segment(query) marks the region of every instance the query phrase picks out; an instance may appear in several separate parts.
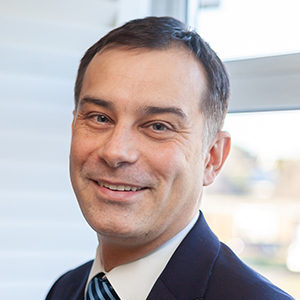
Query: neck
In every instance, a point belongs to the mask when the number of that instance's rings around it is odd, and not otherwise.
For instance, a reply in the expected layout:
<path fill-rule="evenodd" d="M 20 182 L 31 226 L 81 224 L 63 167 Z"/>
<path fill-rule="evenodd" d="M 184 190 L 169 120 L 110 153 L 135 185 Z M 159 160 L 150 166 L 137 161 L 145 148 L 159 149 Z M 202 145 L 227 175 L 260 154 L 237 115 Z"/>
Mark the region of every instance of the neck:
<path fill-rule="evenodd" d="M 99 241 L 99 247 L 101 260 L 105 271 L 108 272 L 120 265 L 128 263 L 143 257 L 152 252 L 163 244 L 165 241 L 162 243 L 158 243 L 154 241 L 149 243 L 145 245 L 136 245 L 134 246 L 126 244 L 115 243 L 108 240 L 102 237 L 98 237 Z"/>

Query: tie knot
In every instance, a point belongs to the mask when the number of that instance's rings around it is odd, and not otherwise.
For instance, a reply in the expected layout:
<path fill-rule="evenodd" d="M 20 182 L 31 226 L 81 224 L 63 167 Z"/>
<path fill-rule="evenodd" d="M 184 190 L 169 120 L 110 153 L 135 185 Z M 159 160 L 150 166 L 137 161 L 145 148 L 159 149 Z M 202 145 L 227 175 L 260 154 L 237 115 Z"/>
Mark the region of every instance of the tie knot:
<path fill-rule="evenodd" d="M 98 273 L 95 277 L 96 277 L 101 280 L 102 280 L 106 281 L 104 280 L 108 281 L 107 280 L 105 276 L 105 273 L 103 272 Z"/>
<path fill-rule="evenodd" d="M 120 300 L 120 299 L 109 282 L 106 278 L 104 278 L 105 274 L 102 272 L 98 274 L 89 282 L 88 288 L 86 296 L 86 300 Z"/>

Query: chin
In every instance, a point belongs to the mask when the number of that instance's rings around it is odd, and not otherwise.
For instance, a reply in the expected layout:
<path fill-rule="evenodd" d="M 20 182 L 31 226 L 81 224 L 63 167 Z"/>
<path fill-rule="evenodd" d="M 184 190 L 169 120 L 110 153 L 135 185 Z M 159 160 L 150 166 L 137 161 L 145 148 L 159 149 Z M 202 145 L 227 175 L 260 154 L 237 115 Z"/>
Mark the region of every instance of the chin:
<path fill-rule="evenodd" d="M 109 218 L 105 217 L 107 218 L 100 218 L 96 220 L 88 222 L 91 227 L 98 235 L 99 236 L 117 238 L 132 238 L 138 236 L 136 235 L 141 235 L 136 231 L 140 231 L 138 230 L 137 230 L 136 226 L 131 226 L 131 224 L 127 222 L 119 221 L 123 219 L 122 218 L 118 218 L 118 220 L 114 220 L 113 218 Z"/>

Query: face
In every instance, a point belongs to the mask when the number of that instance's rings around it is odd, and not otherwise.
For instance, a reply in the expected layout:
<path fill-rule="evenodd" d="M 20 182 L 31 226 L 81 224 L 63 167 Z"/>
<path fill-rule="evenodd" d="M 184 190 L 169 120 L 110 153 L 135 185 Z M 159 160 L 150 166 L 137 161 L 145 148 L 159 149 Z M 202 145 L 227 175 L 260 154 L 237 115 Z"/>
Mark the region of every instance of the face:
<path fill-rule="evenodd" d="M 166 241 L 185 227 L 198 211 L 205 174 L 206 161 L 202 154 L 202 139 L 204 127 L 204 120 L 199 108 L 199 101 L 205 90 L 206 80 L 202 66 L 184 48 L 159 51 L 110 49 L 96 55 L 88 66 L 84 79 L 77 110 L 74 114 L 70 160 L 70 171 L 72 184 L 83 214 L 90 226 L 97 232 L 100 239 L 120 240 L 130 243 L 145 243 L 153 241 Z"/>

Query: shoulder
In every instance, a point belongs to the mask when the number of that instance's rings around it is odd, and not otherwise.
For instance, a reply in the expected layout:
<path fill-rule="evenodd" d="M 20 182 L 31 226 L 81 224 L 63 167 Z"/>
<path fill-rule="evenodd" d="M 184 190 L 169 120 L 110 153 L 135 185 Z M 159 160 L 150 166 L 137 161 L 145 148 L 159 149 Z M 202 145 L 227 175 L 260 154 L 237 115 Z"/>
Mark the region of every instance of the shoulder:
<path fill-rule="evenodd" d="M 176 250 L 159 278 L 160 280 L 177 299 L 194 299 L 196 298 L 208 300 L 222 299 L 239 300 L 249 299 L 254 300 L 289 300 L 294 299 L 244 263 L 225 245 L 218 240 L 207 224 L 202 213 L 195 225 Z"/>
<path fill-rule="evenodd" d="M 213 300 L 214 297 L 226 299 L 226 295 L 230 294 L 232 299 L 254 299 L 265 300 L 269 299 L 276 300 L 284 300 L 293 299 L 293 298 L 277 287 L 264 277 L 252 269 L 244 263 L 225 245 L 221 243 L 221 247 L 210 277 L 208 284 L 207 294 L 208 300 L 214 293 Z M 218 291 L 214 291 L 218 285 Z"/>
<path fill-rule="evenodd" d="M 45 300 L 62 300 L 84 299 L 84 292 L 85 284 L 87 280 L 93 261 L 90 261 L 74 269 L 69 271 L 61 276 L 53 285 L 48 294 Z"/>

